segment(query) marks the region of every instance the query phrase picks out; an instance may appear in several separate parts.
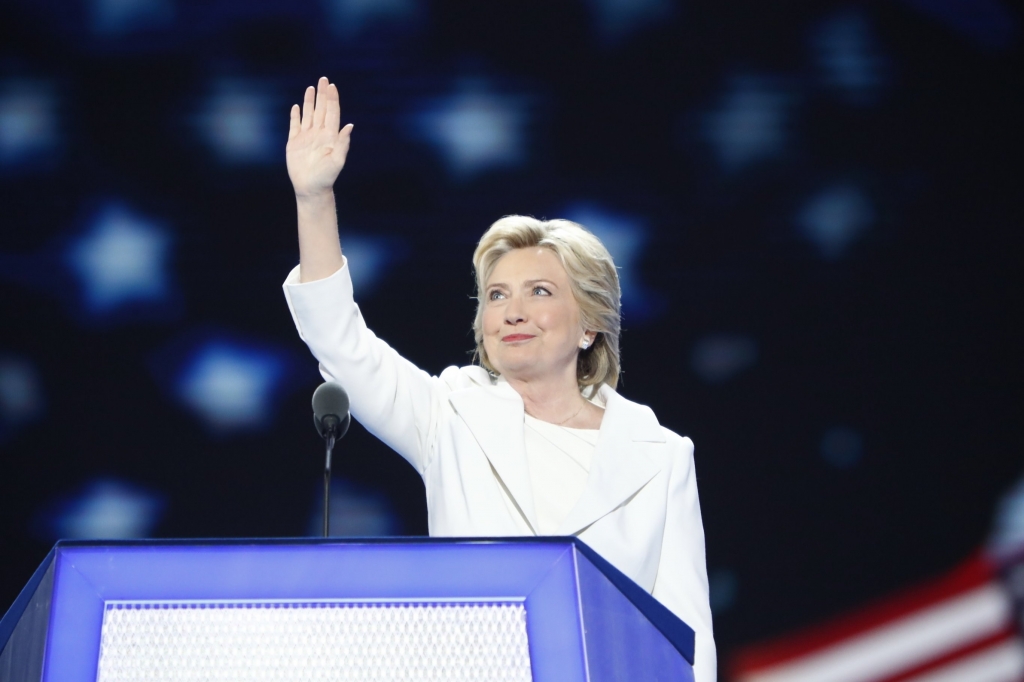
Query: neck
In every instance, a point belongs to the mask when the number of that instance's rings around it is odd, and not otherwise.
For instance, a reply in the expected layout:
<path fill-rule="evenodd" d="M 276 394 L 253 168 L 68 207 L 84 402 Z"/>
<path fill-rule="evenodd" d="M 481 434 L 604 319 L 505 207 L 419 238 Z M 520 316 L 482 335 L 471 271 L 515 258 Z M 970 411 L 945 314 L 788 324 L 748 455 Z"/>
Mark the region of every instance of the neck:
<path fill-rule="evenodd" d="M 506 377 L 508 382 L 522 398 L 526 413 L 540 420 L 556 424 L 565 423 L 580 413 L 587 403 L 580 393 L 573 375 L 568 382 L 563 376 L 546 380 L 538 379 L 525 379 Z"/>

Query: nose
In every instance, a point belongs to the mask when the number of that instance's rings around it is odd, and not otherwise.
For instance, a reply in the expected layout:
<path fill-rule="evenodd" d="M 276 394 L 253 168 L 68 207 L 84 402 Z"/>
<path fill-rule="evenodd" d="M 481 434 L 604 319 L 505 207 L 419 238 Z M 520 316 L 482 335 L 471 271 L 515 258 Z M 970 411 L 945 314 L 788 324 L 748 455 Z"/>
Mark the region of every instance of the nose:
<path fill-rule="evenodd" d="M 508 301 L 505 308 L 505 323 L 511 325 L 515 325 L 526 320 L 523 310 L 520 297 L 516 296 L 511 296 Z"/>

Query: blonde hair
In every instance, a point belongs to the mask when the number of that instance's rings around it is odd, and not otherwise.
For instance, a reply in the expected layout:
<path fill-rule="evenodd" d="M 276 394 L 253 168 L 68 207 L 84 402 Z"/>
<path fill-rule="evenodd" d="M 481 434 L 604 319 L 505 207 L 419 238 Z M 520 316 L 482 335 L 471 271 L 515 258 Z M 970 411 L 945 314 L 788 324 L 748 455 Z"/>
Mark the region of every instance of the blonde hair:
<path fill-rule="evenodd" d="M 567 220 L 539 220 L 529 216 L 509 215 L 495 222 L 483 235 L 475 251 L 473 258 L 477 289 L 477 310 L 473 326 L 476 345 L 475 359 L 485 368 L 494 373 L 498 372 L 490 363 L 483 342 L 482 324 L 486 283 L 499 259 L 511 251 L 522 248 L 539 247 L 548 248 L 558 256 L 570 279 L 572 293 L 580 309 L 580 321 L 585 330 L 597 333 L 593 343 L 577 356 L 577 381 L 581 391 L 591 386 L 591 396 L 602 383 L 616 388 L 620 372 L 619 339 L 621 328 L 620 287 L 617 272 L 610 254 L 598 238 L 581 225 Z"/>

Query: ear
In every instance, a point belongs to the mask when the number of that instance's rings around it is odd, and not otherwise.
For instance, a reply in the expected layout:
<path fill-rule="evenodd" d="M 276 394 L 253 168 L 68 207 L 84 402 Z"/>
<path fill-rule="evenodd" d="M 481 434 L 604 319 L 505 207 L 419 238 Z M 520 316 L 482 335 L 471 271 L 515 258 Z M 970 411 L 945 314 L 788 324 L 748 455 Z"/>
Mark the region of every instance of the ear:
<path fill-rule="evenodd" d="M 586 331 L 580 341 L 579 346 L 581 350 L 585 350 L 592 346 L 597 335 L 596 332 Z"/>

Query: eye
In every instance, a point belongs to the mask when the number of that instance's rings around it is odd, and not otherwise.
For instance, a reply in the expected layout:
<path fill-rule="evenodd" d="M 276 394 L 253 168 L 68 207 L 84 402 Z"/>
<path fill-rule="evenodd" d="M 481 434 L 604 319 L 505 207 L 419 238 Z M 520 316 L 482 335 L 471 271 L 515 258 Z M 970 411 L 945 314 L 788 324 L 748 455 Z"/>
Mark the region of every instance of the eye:
<path fill-rule="evenodd" d="M 538 285 L 534 287 L 533 292 L 536 295 L 549 296 L 551 295 L 550 291 L 546 288 Z"/>
<path fill-rule="evenodd" d="M 499 290 L 495 289 L 490 291 L 487 295 L 487 299 L 492 301 L 494 300 L 498 300 L 498 298 L 503 297 L 503 293 Z"/>

